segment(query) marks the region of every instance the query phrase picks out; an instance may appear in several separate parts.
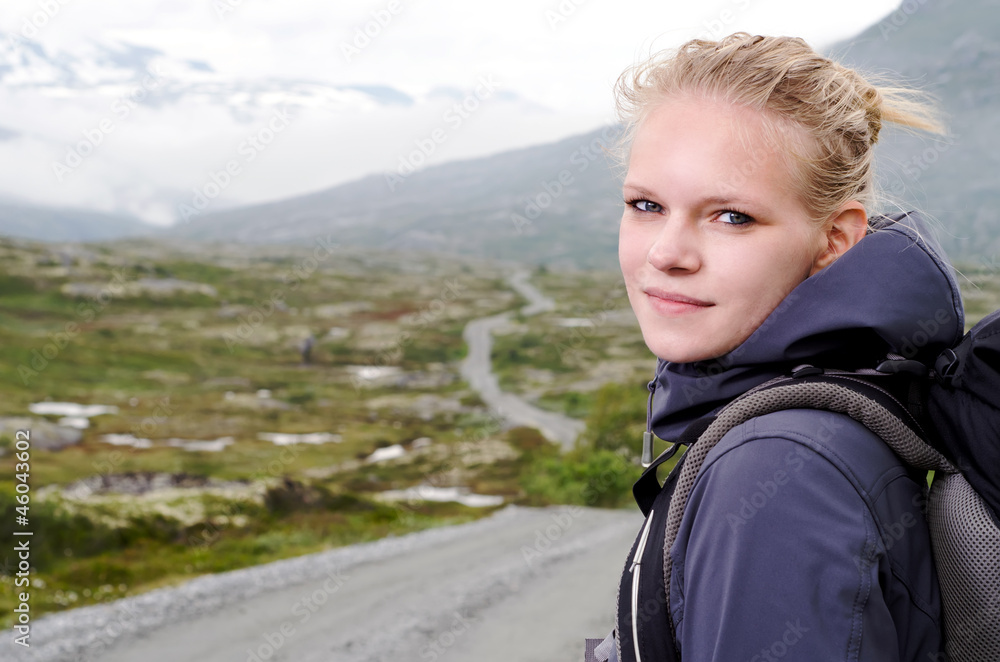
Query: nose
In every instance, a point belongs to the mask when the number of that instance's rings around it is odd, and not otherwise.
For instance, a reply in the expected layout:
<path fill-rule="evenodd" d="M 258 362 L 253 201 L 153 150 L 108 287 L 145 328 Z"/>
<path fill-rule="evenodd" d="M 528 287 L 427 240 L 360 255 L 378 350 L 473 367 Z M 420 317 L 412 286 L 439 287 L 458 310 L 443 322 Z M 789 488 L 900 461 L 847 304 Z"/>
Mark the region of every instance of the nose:
<path fill-rule="evenodd" d="M 675 215 L 664 220 L 647 253 L 647 262 L 659 271 L 694 272 L 700 268 L 701 258 L 701 244 L 696 222 Z"/>

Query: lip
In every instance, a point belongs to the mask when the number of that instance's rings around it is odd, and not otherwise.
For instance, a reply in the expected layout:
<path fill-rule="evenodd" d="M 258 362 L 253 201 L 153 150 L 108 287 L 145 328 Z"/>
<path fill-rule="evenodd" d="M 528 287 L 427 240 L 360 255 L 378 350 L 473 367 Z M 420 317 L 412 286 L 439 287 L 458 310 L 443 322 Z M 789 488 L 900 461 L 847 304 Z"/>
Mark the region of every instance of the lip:
<path fill-rule="evenodd" d="M 672 292 L 668 292 L 657 288 L 645 288 L 644 292 L 648 297 L 651 305 L 657 311 L 668 314 L 673 314 L 693 312 L 716 305 L 714 303 L 702 300 Z"/>

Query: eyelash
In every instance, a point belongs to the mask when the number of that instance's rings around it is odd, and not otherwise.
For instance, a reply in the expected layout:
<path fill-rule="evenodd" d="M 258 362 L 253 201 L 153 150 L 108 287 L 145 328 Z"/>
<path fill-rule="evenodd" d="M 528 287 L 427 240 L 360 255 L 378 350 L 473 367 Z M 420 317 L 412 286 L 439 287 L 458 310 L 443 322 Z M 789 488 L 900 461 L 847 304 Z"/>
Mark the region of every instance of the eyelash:
<path fill-rule="evenodd" d="M 752 215 L 735 207 L 731 207 L 718 212 L 717 216 L 727 213 L 733 213 L 745 217 L 750 220 L 743 223 L 727 223 L 727 225 L 731 225 L 735 227 L 748 226 L 757 221 Z M 645 198 L 637 197 L 638 198 L 628 199 L 624 202 L 638 213 L 656 213 L 640 209 L 635 205 L 640 202 L 653 202 Z"/>
<path fill-rule="evenodd" d="M 736 208 L 729 208 L 719 212 L 719 215 L 726 213 L 733 213 L 747 218 L 748 220 L 743 223 L 730 223 L 727 225 L 732 225 L 737 227 L 748 226 L 756 222 L 756 219 L 751 215 Z"/>

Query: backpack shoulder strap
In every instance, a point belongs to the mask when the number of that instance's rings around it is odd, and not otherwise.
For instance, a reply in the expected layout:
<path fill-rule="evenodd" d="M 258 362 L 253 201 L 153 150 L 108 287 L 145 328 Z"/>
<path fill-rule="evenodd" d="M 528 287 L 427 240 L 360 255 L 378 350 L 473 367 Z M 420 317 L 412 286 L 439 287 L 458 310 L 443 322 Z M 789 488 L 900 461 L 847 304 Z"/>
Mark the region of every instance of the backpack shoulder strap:
<path fill-rule="evenodd" d="M 668 596 L 672 569 L 669 551 L 676 539 L 690 492 L 708 454 L 729 430 L 752 418 L 785 409 L 806 408 L 825 410 L 849 415 L 884 440 L 903 461 L 916 468 L 953 473 L 957 470 L 942 454 L 925 442 L 919 424 L 889 392 L 855 375 L 845 374 L 823 374 L 819 368 L 807 371 L 797 370 L 795 376 L 770 382 L 741 396 L 722 410 L 687 452 L 671 499 L 666 522 L 663 575 Z"/>

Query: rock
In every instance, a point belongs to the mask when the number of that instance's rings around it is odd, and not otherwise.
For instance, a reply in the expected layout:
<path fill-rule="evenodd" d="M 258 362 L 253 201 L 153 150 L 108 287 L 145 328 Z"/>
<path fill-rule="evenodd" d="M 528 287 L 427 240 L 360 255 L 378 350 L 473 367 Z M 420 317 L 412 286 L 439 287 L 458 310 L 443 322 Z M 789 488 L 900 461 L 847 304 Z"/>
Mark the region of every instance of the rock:
<path fill-rule="evenodd" d="M 0 436 L 8 437 L 13 439 L 18 430 L 29 430 L 29 439 L 32 449 L 54 451 L 77 444 L 81 441 L 83 434 L 81 430 L 60 426 L 45 420 L 28 417 L 8 417 L 0 419 Z"/>
<path fill-rule="evenodd" d="M 123 285 L 103 283 L 70 282 L 63 285 L 60 290 L 64 295 L 79 298 L 97 298 L 103 295 L 108 295 L 119 298 L 147 296 L 158 297 L 168 297 L 183 293 L 196 293 L 211 297 L 217 297 L 217 290 L 210 285 L 171 278 L 141 278 Z"/>
<path fill-rule="evenodd" d="M 176 474 L 151 472 L 146 472 L 130 472 L 119 474 L 106 474 L 94 475 L 67 485 L 62 491 L 64 495 L 70 498 L 85 498 L 92 495 L 109 494 L 123 494 L 136 496 L 168 489 L 196 489 L 234 487 L 245 487 L 245 481 L 224 481 L 212 478 L 181 473 Z"/>

